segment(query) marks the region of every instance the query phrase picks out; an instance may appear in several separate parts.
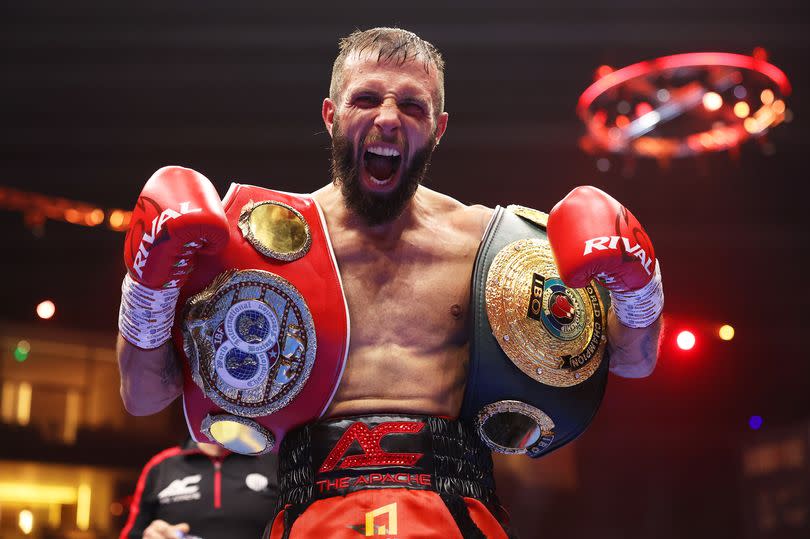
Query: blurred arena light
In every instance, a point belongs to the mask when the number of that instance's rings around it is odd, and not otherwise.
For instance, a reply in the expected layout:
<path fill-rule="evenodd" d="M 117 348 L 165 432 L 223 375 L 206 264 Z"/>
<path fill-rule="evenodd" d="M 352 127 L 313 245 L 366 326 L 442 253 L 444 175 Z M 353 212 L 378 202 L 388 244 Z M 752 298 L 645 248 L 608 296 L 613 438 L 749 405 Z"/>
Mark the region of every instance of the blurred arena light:
<path fill-rule="evenodd" d="M 733 339 L 735 335 L 735 329 L 730 325 L 726 324 L 721 326 L 718 331 L 718 335 L 721 339 L 725 341 L 729 341 Z"/>
<path fill-rule="evenodd" d="M 82 531 L 87 531 L 90 526 L 90 519 L 92 490 L 90 485 L 86 483 L 81 483 L 77 489 L 76 516 L 76 527 Z"/>
<path fill-rule="evenodd" d="M 683 330 L 678 333 L 676 339 L 676 343 L 679 349 L 686 351 L 690 350 L 694 347 L 696 343 L 696 339 L 695 334 L 691 331 L 687 330 Z"/>
<path fill-rule="evenodd" d="M 54 316 L 56 309 L 54 302 L 50 300 L 44 300 L 37 305 L 36 310 L 37 315 L 41 318 L 46 320 L 51 318 Z"/>
<path fill-rule="evenodd" d="M 110 506 L 110 512 L 112 515 L 117 517 L 122 515 L 123 513 L 123 505 L 120 503 L 116 501 L 117 502 L 112 502 Z"/>
<path fill-rule="evenodd" d="M 671 55 L 637 63 L 617 70 L 598 69 L 595 82 L 582 93 L 577 104 L 577 113 L 586 125 L 587 133 L 580 141 L 581 148 L 594 155 L 621 154 L 656 158 L 664 163 L 670 158 L 692 156 L 707 152 L 733 149 L 748 139 L 762 136 L 771 128 L 791 119 L 791 113 L 783 101 L 792 91 L 788 78 L 778 67 L 767 62 L 767 54 L 759 48 L 752 56 L 719 52 L 701 52 Z"/>
<path fill-rule="evenodd" d="M 748 425 L 753 430 L 758 430 L 762 427 L 763 423 L 763 418 L 758 415 L 754 415 L 749 418 Z"/>
<path fill-rule="evenodd" d="M 77 225 L 91 227 L 102 225 L 106 221 L 108 228 L 117 231 L 127 231 L 131 217 L 131 211 L 116 209 L 105 210 L 89 203 L 14 189 L 8 187 L 0 186 L 0 209 L 23 212 L 25 224 L 33 230 L 41 230 L 46 220 L 66 222 Z"/>
<path fill-rule="evenodd" d="M 26 340 L 20 340 L 15 348 L 14 353 L 14 357 L 17 362 L 21 362 L 25 361 L 28 357 L 31 348 L 30 343 Z"/>
<path fill-rule="evenodd" d="M 20 512 L 18 518 L 18 528 L 22 531 L 24 535 L 28 535 L 32 532 L 34 525 L 34 517 L 32 511 L 25 509 Z"/>
<path fill-rule="evenodd" d="M 734 106 L 733 110 L 735 115 L 739 118 L 743 119 L 749 116 L 750 112 L 750 106 L 744 101 L 738 101 Z"/>
<path fill-rule="evenodd" d="M 703 106 L 709 111 L 717 111 L 722 107 L 723 103 L 723 98 L 718 93 L 710 91 L 705 93 L 702 98 Z"/>

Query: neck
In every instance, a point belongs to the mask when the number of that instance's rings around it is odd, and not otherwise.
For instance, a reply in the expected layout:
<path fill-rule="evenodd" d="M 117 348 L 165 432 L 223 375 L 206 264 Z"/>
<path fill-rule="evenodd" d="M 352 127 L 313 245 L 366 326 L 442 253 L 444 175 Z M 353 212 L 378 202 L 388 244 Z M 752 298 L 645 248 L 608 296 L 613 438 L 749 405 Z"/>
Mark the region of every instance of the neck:
<path fill-rule="evenodd" d="M 413 226 L 421 214 L 423 205 L 424 187 L 418 187 L 414 195 L 397 218 L 385 223 L 374 225 L 370 225 L 360 216 L 348 209 L 345 204 L 339 187 L 332 183 L 313 193 L 332 222 L 343 228 L 351 229 L 376 241 L 396 241 L 406 229 Z"/>
<path fill-rule="evenodd" d="M 216 457 L 223 456 L 226 452 L 226 450 L 220 446 L 216 444 L 202 443 L 197 443 L 198 448 L 206 455 L 212 457 Z"/>

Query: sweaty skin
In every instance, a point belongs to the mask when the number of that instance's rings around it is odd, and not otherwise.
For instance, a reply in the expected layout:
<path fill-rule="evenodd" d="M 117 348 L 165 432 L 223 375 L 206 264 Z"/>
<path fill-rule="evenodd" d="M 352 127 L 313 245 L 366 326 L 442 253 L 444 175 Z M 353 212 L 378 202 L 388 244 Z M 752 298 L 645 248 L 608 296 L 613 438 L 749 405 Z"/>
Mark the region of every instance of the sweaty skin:
<path fill-rule="evenodd" d="M 474 259 L 483 233 L 492 211 L 481 206 L 468 206 L 421 186 L 395 228 L 375 231 L 357 225 L 356 218 L 346 212 L 338 189 L 330 185 L 313 194 L 325 213 L 347 298 L 351 322 L 350 352 L 342 380 L 326 416 L 339 416 L 380 411 L 456 416 L 460 408 L 464 389 L 468 353 L 470 281 Z"/>
<path fill-rule="evenodd" d="M 481 206 L 468 206 L 421 185 L 398 219 L 372 227 L 347 209 L 338 186 L 331 184 L 312 194 L 323 209 L 344 285 L 351 318 L 351 344 L 346 369 L 326 417 L 368 413 L 405 412 L 455 417 L 459 413 L 465 385 L 468 356 L 470 282 L 474 259 L 492 210 Z M 331 136 L 337 118 L 342 134 L 363 151 L 366 142 L 398 149 L 403 162 L 389 180 L 377 182 L 360 166 L 360 185 L 379 196 L 393 191 L 411 158 L 432 139 L 440 141 L 448 123 L 448 113 L 435 111 L 433 98 L 439 80 L 432 69 L 426 70 L 420 57 L 405 64 L 378 62 L 373 54 L 346 60 L 341 97 L 337 103 L 325 98 L 321 114 Z M 183 391 L 181 373 L 170 342 L 152 351 L 139 350 L 119 337 L 118 350 L 122 398 L 129 413 L 146 416 L 164 408 Z M 661 319 L 648 328 L 633 329 L 622 326 L 611 311 L 608 326 L 608 349 L 611 371 L 623 377 L 645 377 L 655 368 Z"/>
<path fill-rule="evenodd" d="M 313 194 L 324 212 L 341 274 L 351 319 L 350 351 L 342 380 L 326 416 L 331 417 L 377 412 L 414 413 L 454 417 L 459 414 L 464 392 L 469 354 L 470 292 L 471 275 L 477 249 L 494 210 L 481 206 L 466 206 L 453 199 L 421 186 L 397 226 L 378 234 L 359 223 L 345 209 L 339 191 L 330 184 Z M 655 365 L 660 321 L 648 328 L 634 329 L 622 326 L 611 310 L 608 331 L 612 373 L 626 377 L 643 377 L 650 374 Z"/>

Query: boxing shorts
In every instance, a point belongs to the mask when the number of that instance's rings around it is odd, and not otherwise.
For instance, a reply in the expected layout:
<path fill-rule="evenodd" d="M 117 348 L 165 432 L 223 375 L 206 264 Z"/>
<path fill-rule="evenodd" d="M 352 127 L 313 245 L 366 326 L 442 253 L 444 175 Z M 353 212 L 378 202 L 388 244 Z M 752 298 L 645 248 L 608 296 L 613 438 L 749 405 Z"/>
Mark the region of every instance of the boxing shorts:
<path fill-rule="evenodd" d="M 509 537 L 507 518 L 495 495 L 491 455 L 474 431 L 461 422 L 437 417 L 414 415 L 365 415 L 330 419 L 310 424 L 289 432 L 281 443 L 279 476 L 280 494 L 277 513 L 265 532 L 264 539 L 291 539 L 321 537 L 353 539 L 360 537 L 431 538 L 505 539 Z"/>

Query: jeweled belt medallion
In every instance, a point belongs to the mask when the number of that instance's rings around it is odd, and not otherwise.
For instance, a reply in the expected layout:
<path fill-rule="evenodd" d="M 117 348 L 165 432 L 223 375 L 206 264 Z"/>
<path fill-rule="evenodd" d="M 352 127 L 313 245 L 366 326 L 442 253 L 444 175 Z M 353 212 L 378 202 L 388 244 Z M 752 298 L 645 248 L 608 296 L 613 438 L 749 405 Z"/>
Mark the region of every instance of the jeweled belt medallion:
<path fill-rule="evenodd" d="M 316 337 L 312 316 L 302 295 L 290 282 L 275 274 L 260 269 L 224 272 L 204 290 L 187 301 L 183 324 L 184 348 L 190 362 L 193 380 L 219 407 L 233 414 L 250 417 L 267 415 L 287 405 L 299 391 L 309 377 L 316 355 Z"/>
<path fill-rule="evenodd" d="M 597 369 L 602 359 L 606 342 L 606 311 L 598 292 L 592 284 L 580 289 L 567 288 L 560 278 L 548 242 L 542 239 L 521 239 L 505 246 L 495 257 L 487 275 L 485 298 L 487 315 L 494 335 L 502 349 L 514 364 L 529 376 L 542 383 L 557 387 L 569 387 L 587 380 Z"/>

